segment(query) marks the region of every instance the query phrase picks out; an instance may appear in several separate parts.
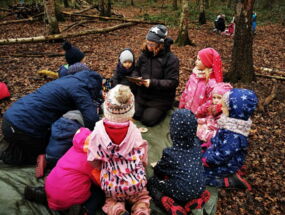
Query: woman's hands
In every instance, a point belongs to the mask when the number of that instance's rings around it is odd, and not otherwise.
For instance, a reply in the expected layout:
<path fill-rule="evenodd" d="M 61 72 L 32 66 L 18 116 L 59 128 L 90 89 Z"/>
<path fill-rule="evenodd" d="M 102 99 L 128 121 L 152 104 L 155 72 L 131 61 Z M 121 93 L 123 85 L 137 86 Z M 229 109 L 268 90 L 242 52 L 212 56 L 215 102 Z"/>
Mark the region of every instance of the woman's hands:
<path fill-rule="evenodd" d="M 150 85 L 150 79 L 144 79 L 143 81 L 142 77 L 138 77 L 142 80 L 140 82 L 136 82 L 137 85 L 140 86 L 144 86 L 148 88 Z"/>

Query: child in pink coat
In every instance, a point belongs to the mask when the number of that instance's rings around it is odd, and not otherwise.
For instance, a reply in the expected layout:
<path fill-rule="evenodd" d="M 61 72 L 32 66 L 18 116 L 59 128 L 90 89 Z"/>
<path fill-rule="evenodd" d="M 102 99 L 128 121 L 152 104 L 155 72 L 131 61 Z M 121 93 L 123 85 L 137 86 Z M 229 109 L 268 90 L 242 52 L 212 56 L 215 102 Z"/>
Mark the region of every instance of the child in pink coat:
<path fill-rule="evenodd" d="M 146 187 L 147 182 L 145 168 L 147 162 L 148 146 L 147 142 L 143 140 L 140 131 L 132 121 L 130 121 L 134 113 L 134 97 L 128 86 L 118 84 L 108 92 L 107 97 L 103 105 L 104 115 L 105 118 L 97 122 L 95 128 L 90 137 L 89 144 L 88 160 L 95 166 L 101 168 L 101 173 L 100 177 L 102 190 L 105 192 L 106 200 L 103 210 L 107 215 L 125 215 L 129 214 L 125 208 L 125 201 L 132 203 L 132 215 L 150 215 L 150 197 Z"/>
<path fill-rule="evenodd" d="M 68 209 L 72 206 L 76 205 L 80 205 L 86 202 L 91 196 L 91 186 L 93 185 L 92 199 L 94 200 L 100 199 L 102 206 L 104 199 L 104 194 L 98 185 L 100 185 L 99 174 L 100 176 L 100 170 L 94 168 L 87 160 L 88 143 L 87 139 L 91 132 L 88 128 L 80 128 L 76 133 L 73 139 L 73 145 L 59 160 L 55 166 L 46 178 L 44 187 L 40 187 L 32 188 L 27 186 L 25 190 L 25 198 L 29 200 L 44 204 L 47 203 L 49 208 L 53 210 L 60 211 Z M 85 208 L 88 214 L 95 214 L 100 207 L 95 201 L 89 203 L 91 207 L 84 205 L 88 208 Z M 94 207 L 96 203 L 98 207 Z"/>
<path fill-rule="evenodd" d="M 198 117 L 197 137 L 204 142 L 202 145 L 203 147 L 207 147 L 210 145 L 210 141 L 212 137 L 214 137 L 218 129 L 218 126 L 217 121 L 220 117 L 222 113 L 222 96 L 227 92 L 232 89 L 232 86 L 228 83 L 221 82 L 221 83 L 216 84 L 211 94 L 212 99 L 211 102 L 208 102 L 201 108 L 199 110 L 196 114 L 197 119 Z"/>
<path fill-rule="evenodd" d="M 202 105 L 211 99 L 210 94 L 215 84 L 223 81 L 222 68 L 222 62 L 219 53 L 215 49 L 211 48 L 206 48 L 199 51 L 193 72 L 190 77 L 186 84 L 185 88 L 181 96 L 179 104 L 179 108 L 183 108 L 191 110 L 195 115 L 199 110 L 199 109 L 204 107 Z"/>

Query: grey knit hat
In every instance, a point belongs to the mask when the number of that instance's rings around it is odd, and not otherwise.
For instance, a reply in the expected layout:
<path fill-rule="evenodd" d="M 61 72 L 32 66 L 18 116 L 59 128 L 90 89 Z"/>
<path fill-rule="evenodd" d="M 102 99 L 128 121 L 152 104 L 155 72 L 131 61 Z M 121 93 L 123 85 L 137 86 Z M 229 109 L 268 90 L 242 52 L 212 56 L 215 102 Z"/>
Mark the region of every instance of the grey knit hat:
<path fill-rule="evenodd" d="M 125 50 L 121 52 L 119 59 L 120 59 L 120 63 L 122 64 L 126 61 L 130 61 L 132 62 L 134 61 L 134 57 L 132 52 L 129 50 Z"/>
<path fill-rule="evenodd" d="M 146 39 L 150 41 L 152 41 L 158 43 L 164 43 L 164 41 L 167 36 L 168 30 L 167 32 L 167 27 L 163 25 L 156 25 L 151 28 L 146 36 Z"/>

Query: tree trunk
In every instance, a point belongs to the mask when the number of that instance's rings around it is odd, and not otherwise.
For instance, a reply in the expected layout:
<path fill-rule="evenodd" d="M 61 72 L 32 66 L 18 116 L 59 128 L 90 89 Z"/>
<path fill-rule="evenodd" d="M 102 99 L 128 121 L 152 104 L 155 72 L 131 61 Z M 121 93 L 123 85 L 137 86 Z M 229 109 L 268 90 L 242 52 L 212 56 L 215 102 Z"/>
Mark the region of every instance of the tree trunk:
<path fill-rule="evenodd" d="M 131 6 L 134 6 L 134 0 L 131 0 Z"/>
<path fill-rule="evenodd" d="M 232 60 L 231 65 L 230 72 L 225 75 L 225 79 L 235 83 L 239 81 L 246 83 L 250 82 L 255 80 L 255 74 L 253 64 L 252 48 L 253 42 L 253 35 L 251 27 L 252 13 L 254 4 L 254 0 L 239 0 L 236 5 L 235 17 L 236 29 L 235 28 L 234 43 L 232 53 Z"/>
<path fill-rule="evenodd" d="M 199 13 L 200 11 L 199 16 L 199 21 L 200 25 L 206 24 L 206 20 L 205 9 L 205 0 L 200 0 L 199 3 Z"/>
<path fill-rule="evenodd" d="M 111 15 L 111 0 L 101 0 L 99 2 L 100 12 L 100 16 L 105 16 L 110 17 Z M 107 3 L 105 2 L 107 1 Z"/>
<path fill-rule="evenodd" d="M 182 9 L 180 17 L 180 21 L 179 30 L 178 36 L 175 42 L 179 45 L 177 46 L 193 45 L 193 44 L 189 37 L 188 32 L 189 13 L 189 8 L 188 1 L 186 0 L 182 0 Z"/>
<path fill-rule="evenodd" d="M 209 7 L 209 0 L 205 0 L 205 8 L 208 9 Z"/>
<path fill-rule="evenodd" d="M 58 24 L 56 16 L 55 5 L 55 1 L 53 0 L 43 0 L 45 11 L 47 17 L 48 25 L 48 34 L 50 35 L 54 34 L 58 34 L 60 33 Z"/>
<path fill-rule="evenodd" d="M 177 0 L 172 0 L 172 8 L 175 10 L 179 9 L 178 8 Z"/>

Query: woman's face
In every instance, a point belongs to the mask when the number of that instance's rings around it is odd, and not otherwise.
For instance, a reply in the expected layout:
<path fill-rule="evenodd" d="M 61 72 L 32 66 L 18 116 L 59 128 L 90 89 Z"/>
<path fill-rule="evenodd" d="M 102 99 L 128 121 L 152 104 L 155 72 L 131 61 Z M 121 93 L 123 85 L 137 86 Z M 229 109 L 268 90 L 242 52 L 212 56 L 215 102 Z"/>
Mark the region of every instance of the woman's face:
<path fill-rule="evenodd" d="M 217 104 L 221 104 L 222 100 L 222 95 L 218 94 L 213 94 L 212 101 L 213 99 L 213 104 L 216 105 Z"/>
<path fill-rule="evenodd" d="M 147 40 L 146 44 L 147 46 L 148 51 L 153 52 L 154 52 L 157 47 L 158 49 L 159 44 L 155 42 Z"/>
<path fill-rule="evenodd" d="M 197 58 L 195 62 L 195 66 L 200 70 L 204 70 L 206 67 L 202 62 L 199 56 L 197 56 Z"/>

